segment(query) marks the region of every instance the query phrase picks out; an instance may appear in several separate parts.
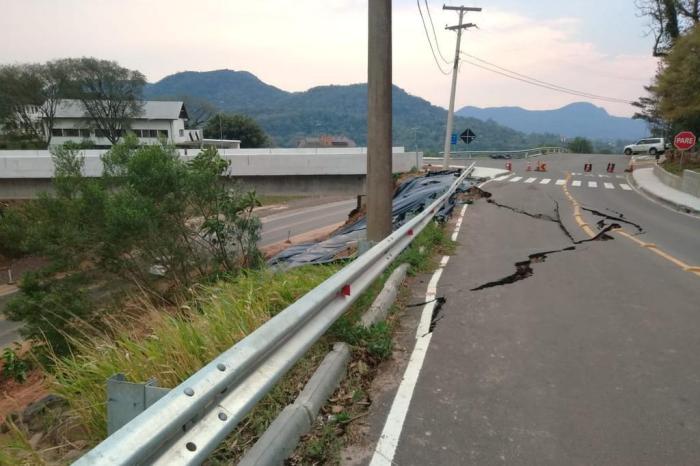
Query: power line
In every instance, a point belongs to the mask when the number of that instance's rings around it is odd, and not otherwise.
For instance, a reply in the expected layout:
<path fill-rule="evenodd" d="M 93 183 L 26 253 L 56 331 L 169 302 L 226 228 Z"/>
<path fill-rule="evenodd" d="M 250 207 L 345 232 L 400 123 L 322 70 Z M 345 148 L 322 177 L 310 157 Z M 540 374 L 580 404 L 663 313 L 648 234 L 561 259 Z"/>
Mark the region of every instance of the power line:
<path fill-rule="evenodd" d="M 439 42 L 437 38 L 436 33 L 429 6 L 427 0 L 424 0 L 425 7 L 426 9 L 431 26 L 435 43 L 435 45 L 439 55 L 444 62 L 444 63 L 448 65 L 452 65 L 454 63 L 444 58 L 443 54 L 442 54 L 439 46 Z"/>
<path fill-rule="evenodd" d="M 423 25 L 423 26 L 430 49 L 436 64 L 441 73 L 445 75 L 449 75 L 451 73 L 448 71 L 444 71 L 441 66 L 436 55 L 429 35 L 420 4 L 420 0 L 416 0 L 418 8 Z"/>
<path fill-rule="evenodd" d="M 516 80 L 532 85 L 563 93 L 591 99 L 605 101 L 611 103 L 615 103 L 632 104 L 632 101 L 619 98 L 599 95 L 573 89 L 561 86 L 534 78 L 508 69 L 466 53 L 462 52 L 462 55 L 479 61 L 488 66 L 474 62 L 465 58 L 462 60 L 473 66 Z"/>

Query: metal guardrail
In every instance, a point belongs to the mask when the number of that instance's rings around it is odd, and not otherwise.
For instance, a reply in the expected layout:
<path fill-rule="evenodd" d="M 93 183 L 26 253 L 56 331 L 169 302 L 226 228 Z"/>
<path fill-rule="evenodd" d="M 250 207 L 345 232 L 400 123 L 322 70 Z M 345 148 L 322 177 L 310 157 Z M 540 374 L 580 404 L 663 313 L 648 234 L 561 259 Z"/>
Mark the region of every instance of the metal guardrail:
<path fill-rule="evenodd" d="M 490 151 L 455 151 L 450 153 L 451 157 L 456 158 L 490 157 L 492 155 L 509 155 L 513 158 L 525 158 L 553 153 L 562 153 L 569 152 L 569 150 L 561 147 L 539 147 L 530 149 L 518 150 Z M 444 155 L 443 150 L 438 154 Z"/>
<path fill-rule="evenodd" d="M 413 240 L 432 219 L 437 212 L 474 168 L 473 164 L 462 173 L 445 193 L 417 215 L 376 245 L 264 324 L 190 377 L 74 463 L 79 466 L 112 465 L 190 465 L 202 463 L 254 406 L 305 353 Z"/>

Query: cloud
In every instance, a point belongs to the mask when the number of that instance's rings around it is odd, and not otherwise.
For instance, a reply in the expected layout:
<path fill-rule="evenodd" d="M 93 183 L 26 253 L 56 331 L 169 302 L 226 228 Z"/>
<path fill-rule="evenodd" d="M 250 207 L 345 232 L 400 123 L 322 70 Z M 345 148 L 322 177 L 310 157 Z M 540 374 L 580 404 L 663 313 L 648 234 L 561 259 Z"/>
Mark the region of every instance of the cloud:
<path fill-rule="evenodd" d="M 318 85 L 362 82 L 366 80 L 367 46 L 367 2 L 358 0 L 277 0 L 269 2 L 202 0 L 196 3 L 167 0 L 95 0 L 87 3 L 81 0 L 25 0 L 5 5 L 0 21 L 0 42 L 14 46 L 5 48 L 0 56 L 1 62 L 38 61 L 67 56 L 95 56 L 117 60 L 123 65 L 141 70 L 152 81 L 181 70 L 207 70 L 225 68 L 250 71 L 269 83 L 287 90 L 297 91 Z M 576 89 L 633 100 L 642 94 L 642 86 L 656 68 L 655 60 L 649 56 L 618 55 L 612 50 L 600 50 L 592 44 L 576 37 L 584 26 L 578 18 L 564 17 L 546 21 L 506 11 L 490 10 L 468 15 L 481 28 L 464 33 L 463 49 L 472 54 L 519 72 Z M 433 62 L 415 2 L 394 2 L 393 21 L 394 83 L 438 105 L 447 106 L 450 78 L 439 73 Z M 532 108 L 550 108 L 581 99 L 529 86 L 464 64 L 459 77 L 457 105 L 516 105 Z M 443 54 L 450 59 L 454 53 L 455 33 L 443 30 L 444 24 L 455 24 L 457 14 L 433 8 L 432 13 Z M 614 113 L 630 115 L 631 108 L 614 104 L 601 104 Z"/>

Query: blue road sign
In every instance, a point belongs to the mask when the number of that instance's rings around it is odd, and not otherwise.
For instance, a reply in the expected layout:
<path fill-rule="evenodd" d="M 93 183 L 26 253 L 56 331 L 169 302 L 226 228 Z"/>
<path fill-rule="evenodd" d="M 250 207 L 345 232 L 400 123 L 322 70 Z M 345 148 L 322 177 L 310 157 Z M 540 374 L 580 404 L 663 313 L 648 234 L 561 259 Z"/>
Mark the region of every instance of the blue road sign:
<path fill-rule="evenodd" d="M 457 133 L 452 133 L 451 138 L 451 143 L 452 145 L 456 145 L 457 143 Z"/>

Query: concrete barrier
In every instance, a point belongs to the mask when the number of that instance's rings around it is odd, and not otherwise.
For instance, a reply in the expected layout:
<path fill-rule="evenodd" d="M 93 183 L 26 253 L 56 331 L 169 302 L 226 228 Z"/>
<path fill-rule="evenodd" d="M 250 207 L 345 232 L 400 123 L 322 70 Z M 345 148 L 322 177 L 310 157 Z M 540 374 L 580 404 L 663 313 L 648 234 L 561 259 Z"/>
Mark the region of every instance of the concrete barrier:
<path fill-rule="evenodd" d="M 669 173 L 658 165 L 654 165 L 653 168 L 655 176 L 665 185 L 675 189 L 700 198 L 700 173 L 688 170 L 684 170 L 683 175 L 680 176 Z"/>
<path fill-rule="evenodd" d="M 366 148 L 331 148 L 327 149 L 231 149 L 219 151 L 223 158 L 231 162 L 227 175 L 230 179 L 241 182 L 246 188 L 253 189 L 260 194 L 297 195 L 320 194 L 333 194 L 354 195 L 365 192 L 367 164 Z M 26 150 L 0 151 L 0 199 L 24 199 L 36 197 L 39 192 L 51 191 L 54 168 L 49 151 Z M 404 147 L 394 147 L 392 158 L 394 173 L 404 173 L 422 164 L 422 152 L 405 152 Z M 84 176 L 99 177 L 102 172 L 101 157 L 106 150 L 83 150 L 82 154 L 85 158 Z M 178 150 L 184 160 L 191 160 L 199 153 L 200 149 Z"/>

